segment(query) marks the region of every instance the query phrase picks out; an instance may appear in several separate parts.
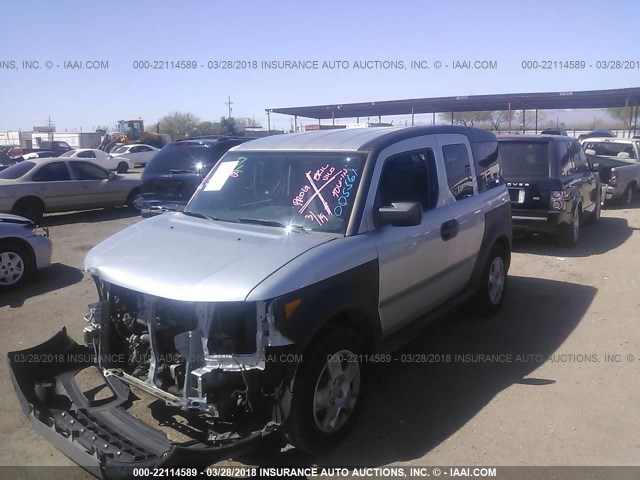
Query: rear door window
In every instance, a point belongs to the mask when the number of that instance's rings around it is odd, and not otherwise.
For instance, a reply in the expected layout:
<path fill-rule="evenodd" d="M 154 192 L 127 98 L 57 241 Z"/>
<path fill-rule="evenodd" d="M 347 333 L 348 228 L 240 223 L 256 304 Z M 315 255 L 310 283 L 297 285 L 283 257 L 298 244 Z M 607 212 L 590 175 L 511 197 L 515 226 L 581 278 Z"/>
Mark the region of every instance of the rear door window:
<path fill-rule="evenodd" d="M 103 180 L 108 179 L 109 173 L 97 166 L 87 162 L 71 162 L 71 168 L 77 180 Z"/>
<path fill-rule="evenodd" d="M 456 200 L 461 200 L 474 195 L 474 187 L 470 159 L 467 148 L 465 144 L 450 144 L 442 146 L 442 150 L 449 187 L 452 194 Z"/>
<path fill-rule="evenodd" d="M 52 181 L 66 181 L 71 180 L 67 165 L 63 162 L 55 162 L 43 165 L 42 165 L 34 175 L 33 174 L 32 180 L 37 182 Z"/>

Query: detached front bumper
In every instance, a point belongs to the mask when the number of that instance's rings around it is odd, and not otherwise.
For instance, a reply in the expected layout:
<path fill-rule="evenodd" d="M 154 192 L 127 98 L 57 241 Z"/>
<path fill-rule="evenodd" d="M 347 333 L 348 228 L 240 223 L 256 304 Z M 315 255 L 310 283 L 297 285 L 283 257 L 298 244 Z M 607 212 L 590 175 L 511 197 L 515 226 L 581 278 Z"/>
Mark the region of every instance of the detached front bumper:
<path fill-rule="evenodd" d="M 133 476 L 133 468 L 140 467 L 180 466 L 199 467 L 210 465 L 224 458 L 257 448 L 259 443 L 271 441 L 270 434 L 274 429 L 266 427 L 245 437 L 232 439 L 211 444 L 194 441 L 179 443 L 171 442 L 165 434 L 131 415 L 125 409 L 130 393 L 129 388 L 115 377 L 105 378 L 115 397 L 108 401 L 91 401 L 85 397 L 73 378 L 82 370 L 95 365 L 93 349 L 79 345 L 69 337 L 64 328 L 44 344 L 25 350 L 8 353 L 8 360 L 13 384 L 25 413 L 37 431 L 75 462 L 94 475 L 103 478 L 128 478 Z"/>

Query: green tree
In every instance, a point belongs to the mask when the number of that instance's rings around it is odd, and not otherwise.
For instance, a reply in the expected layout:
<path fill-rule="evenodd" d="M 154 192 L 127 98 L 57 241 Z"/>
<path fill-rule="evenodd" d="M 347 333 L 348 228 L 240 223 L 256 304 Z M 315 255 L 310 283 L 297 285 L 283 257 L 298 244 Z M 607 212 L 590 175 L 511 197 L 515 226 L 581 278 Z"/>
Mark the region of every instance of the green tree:
<path fill-rule="evenodd" d="M 238 135 L 238 130 L 236 126 L 236 123 L 233 117 L 226 117 L 222 116 L 219 124 L 220 126 L 221 134 L 226 135 Z"/>
<path fill-rule="evenodd" d="M 474 112 L 453 112 L 453 124 L 460 125 L 471 127 L 484 123 L 486 123 L 490 121 L 491 112 L 483 111 L 478 111 Z M 440 113 L 440 118 L 443 123 L 447 123 L 451 121 L 451 113 Z"/>
<path fill-rule="evenodd" d="M 199 118 L 190 113 L 185 113 L 176 111 L 160 119 L 159 126 L 160 133 L 169 134 L 174 141 L 199 134 L 198 126 L 201 123 Z"/>
<path fill-rule="evenodd" d="M 614 107 L 608 108 L 606 110 L 609 116 L 623 124 L 625 129 L 629 127 L 629 121 L 631 113 L 631 107 Z"/>

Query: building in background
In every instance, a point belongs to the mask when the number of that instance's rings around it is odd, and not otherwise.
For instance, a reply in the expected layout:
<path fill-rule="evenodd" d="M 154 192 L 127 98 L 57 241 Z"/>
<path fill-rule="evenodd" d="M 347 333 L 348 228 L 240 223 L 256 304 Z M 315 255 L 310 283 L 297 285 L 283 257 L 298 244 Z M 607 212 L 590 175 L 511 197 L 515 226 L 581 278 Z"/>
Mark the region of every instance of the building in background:
<path fill-rule="evenodd" d="M 65 141 L 71 146 L 77 148 L 96 148 L 100 145 L 101 139 L 100 133 L 92 132 L 55 132 L 55 127 L 33 127 L 32 131 L 18 131 L 0 132 L 0 145 L 18 145 L 23 148 L 39 148 L 42 141 Z"/>

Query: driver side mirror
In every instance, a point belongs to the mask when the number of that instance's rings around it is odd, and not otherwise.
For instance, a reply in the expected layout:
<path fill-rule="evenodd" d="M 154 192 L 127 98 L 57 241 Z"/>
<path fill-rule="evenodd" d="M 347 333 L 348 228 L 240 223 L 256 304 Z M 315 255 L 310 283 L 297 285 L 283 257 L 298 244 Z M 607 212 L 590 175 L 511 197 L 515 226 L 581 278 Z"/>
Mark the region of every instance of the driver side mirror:
<path fill-rule="evenodd" d="M 394 202 L 389 206 L 383 206 L 378 209 L 377 214 L 378 221 L 382 224 L 389 224 L 395 226 L 415 226 L 421 224 L 423 213 L 422 205 L 417 202 Z"/>
<path fill-rule="evenodd" d="M 118 175 L 116 173 L 110 172 L 108 175 L 108 179 L 109 181 L 114 180 L 118 178 Z"/>
<path fill-rule="evenodd" d="M 590 170 L 594 172 L 598 172 L 600 167 L 600 163 L 599 162 L 595 162 L 590 165 Z"/>

